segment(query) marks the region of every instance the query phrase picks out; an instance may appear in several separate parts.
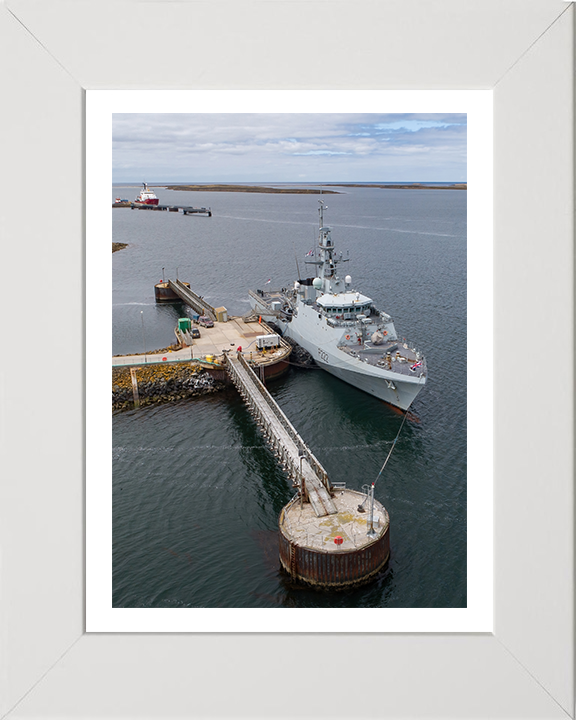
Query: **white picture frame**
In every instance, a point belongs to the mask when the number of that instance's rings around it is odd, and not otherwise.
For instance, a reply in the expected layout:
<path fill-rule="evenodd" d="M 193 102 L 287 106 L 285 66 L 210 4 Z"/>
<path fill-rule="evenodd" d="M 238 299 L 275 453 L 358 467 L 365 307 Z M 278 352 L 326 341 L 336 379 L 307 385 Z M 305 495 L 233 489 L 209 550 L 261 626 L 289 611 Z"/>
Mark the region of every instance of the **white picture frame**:
<path fill-rule="evenodd" d="M 565 718 L 574 716 L 573 278 L 574 274 L 573 5 L 556 0 L 415 4 L 378 3 L 371 0 L 301 3 L 206 1 L 187 3 L 6 0 L 0 7 L 0 51 L 4 67 L 3 96 L 9 109 L 2 117 L 6 164 L 2 173 L 7 285 L 16 297 L 33 298 L 34 338 L 27 333 L 28 312 L 6 304 L 2 326 L 8 349 L 2 356 L 1 412 L 4 479 L 2 510 L 2 717 L 261 717 L 320 716 Z M 174 88 L 357 87 L 480 88 L 493 90 L 495 155 L 495 308 L 495 625 L 493 634 L 396 635 L 382 634 L 224 634 L 126 635 L 84 634 L 84 406 L 85 365 L 84 282 L 84 91 L 91 88 L 157 87 L 162 81 Z M 323 37 L 332 49 L 332 66 L 313 55 Z M 145 79 L 137 74 L 152 48 L 156 56 Z M 21 281 L 22 275 L 43 280 L 32 294 Z M 63 321 L 54 322 L 56 306 Z"/>

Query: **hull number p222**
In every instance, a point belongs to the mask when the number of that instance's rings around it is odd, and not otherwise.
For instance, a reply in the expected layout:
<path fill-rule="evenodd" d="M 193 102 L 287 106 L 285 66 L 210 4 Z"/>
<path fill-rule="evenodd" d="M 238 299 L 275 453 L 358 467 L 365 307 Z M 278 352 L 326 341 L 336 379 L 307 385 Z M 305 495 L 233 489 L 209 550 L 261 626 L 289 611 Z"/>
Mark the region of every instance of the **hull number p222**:
<path fill-rule="evenodd" d="M 319 359 L 327 364 L 329 363 L 329 358 L 327 353 L 319 348 L 318 349 L 318 353 Z"/>

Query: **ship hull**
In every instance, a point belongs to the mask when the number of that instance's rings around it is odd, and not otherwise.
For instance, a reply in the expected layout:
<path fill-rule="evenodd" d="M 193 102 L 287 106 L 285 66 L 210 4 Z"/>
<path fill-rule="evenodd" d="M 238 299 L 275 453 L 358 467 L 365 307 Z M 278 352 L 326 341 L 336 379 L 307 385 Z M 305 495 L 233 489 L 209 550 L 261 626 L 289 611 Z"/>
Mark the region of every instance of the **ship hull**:
<path fill-rule="evenodd" d="M 408 410 L 416 396 L 422 388 L 421 384 L 410 384 L 404 381 L 393 380 L 394 389 L 388 386 L 385 380 L 358 373 L 348 369 L 326 365 L 319 362 L 320 367 L 334 376 L 355 387 L 383 401 L 403 410 Z"/>
<path fill-rule="evenodd" d="M 275 322 L 284 336 L 289 338 L 309 352 L 320 368 L 352 386 L 402 410 L 407 410 L 426 383 L 426 376 L 414 377 L 386 370 L 363 362 L 338 349 L 338 334 L 333 334 L 322 321 L 316 321 L 317 315 L 307 308 L 300 306 L 298 314 L 289 322 L 285 322 L 274 316 L 270 316 L 270 310 L 266 305 L 252 298 L 253 309 L 262 315 L 263 319 Z"/>
<path fill-rule="evenodd" d="M 291 339 L 310 353 L 318 365 L 327 372 L 358 389 L 403 410 L 407 410 L 424 385 L 425 378 L 411 378 L 382 370 L 358 361 L 351 360 L 346 354 L 333 348 L 327 343 L 320 345 L 313 342 L 296 330 L 291 324 L 287 324 L 282 333 Z"/>

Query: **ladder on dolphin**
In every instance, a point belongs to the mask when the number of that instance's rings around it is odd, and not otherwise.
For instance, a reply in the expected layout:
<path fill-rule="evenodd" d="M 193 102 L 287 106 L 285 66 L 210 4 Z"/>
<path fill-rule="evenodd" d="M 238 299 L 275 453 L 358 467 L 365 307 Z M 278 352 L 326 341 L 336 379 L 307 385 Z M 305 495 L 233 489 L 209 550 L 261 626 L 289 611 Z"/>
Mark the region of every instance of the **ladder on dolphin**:
<path fill-rule="evenodd" d="M 226 366 L 230 376 L 264 435 L 289 475 L 299 485 L 301 496 L 309 501 L 318 517 L 338 513 L 331 497 L 331 485 L 326 472 L 261 382 L 256 376 L 241 354 L 227 352 L 226 357 Z"/>

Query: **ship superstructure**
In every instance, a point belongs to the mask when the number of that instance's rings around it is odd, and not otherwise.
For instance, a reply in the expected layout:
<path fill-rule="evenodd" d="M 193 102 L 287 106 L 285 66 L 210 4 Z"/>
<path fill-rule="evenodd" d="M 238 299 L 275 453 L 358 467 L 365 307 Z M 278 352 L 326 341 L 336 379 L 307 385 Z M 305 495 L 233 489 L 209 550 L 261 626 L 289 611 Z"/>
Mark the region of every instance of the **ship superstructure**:
<path fill-rule="evenodd" d="M 157 197 L 154 192 L 149 189 L 146 183 L 143 183 L 143 187 L 136 199 L 135 198 L 135 203 L 145 204 L 150 205 L 158 205 L 159 201 Z"/>
<path fill-rule="evenodd" d="M 342 278 L 338 271 L 339 264 L 347 261 L 341 253 L 336 253 L 331 236 L 331 228 L 324 225 L 324 202 L 320 201 L 319 213 L 320 217 L 318 243 L 314 259 L 306 262 L 316 267 L 316 276 L 296 281 L 292 289 L 249 291 L 252 308 L 264 319 L 275 323 L 286 337 L 290 338 L 309 352 L 320 367 L 350 384 L 403 410 L 408 409 L 416 396 L 425 385 L 427 373 L 425 359 L 419 351 L 399 339 L 392 318 L 386 313 L 376 308 L 372 299 L 353 289 L 350 275 Z"/>

